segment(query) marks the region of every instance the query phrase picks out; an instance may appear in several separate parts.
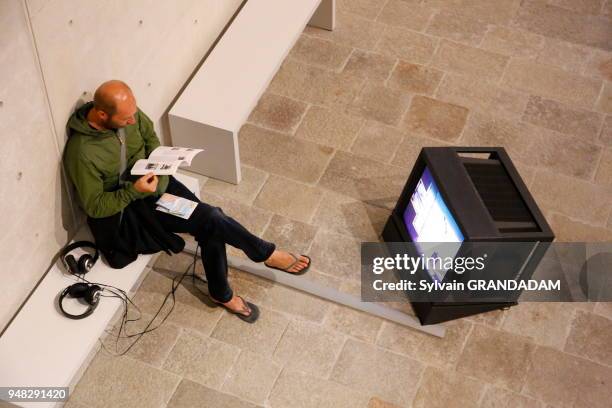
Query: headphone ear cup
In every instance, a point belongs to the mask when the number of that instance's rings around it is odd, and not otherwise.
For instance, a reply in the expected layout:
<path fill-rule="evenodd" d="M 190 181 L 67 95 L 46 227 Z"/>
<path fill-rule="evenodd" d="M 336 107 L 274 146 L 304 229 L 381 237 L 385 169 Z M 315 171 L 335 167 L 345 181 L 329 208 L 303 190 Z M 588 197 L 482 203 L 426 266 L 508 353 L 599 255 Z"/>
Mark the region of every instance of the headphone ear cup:
<path fill-rule="evenodd" d="M 85 294 L 84 299 L 89 305 L 93 306 L 97 305 L 102 289 L 100 286 L 96 285 L 92 285 L 86 290 Z"/>
<path fill-rule="evenodd" d="M 80 273 L 85 274 L 90 271 L 93 265 L 93 258 L 91 255 L 85 254 L 79 258 L 78 264 L 78 268 L 80 272 Z"/>
<path fill-rule="evenodd" d="M 72 285 L 68 288 L 68 295 L 69 295 L 74 298 L 81 298 L 85 297 L 87 292 L 89 288 L 89 284 L 80 282 Z"/>
<path fill-rule="evenodd" d="M 79 268 L 77 263 L 73 255 L 68 255 L 65 257 L 65 261 L 68 266 L 69 272 L 73 274 L 78 274 L 79 272 Z"/>

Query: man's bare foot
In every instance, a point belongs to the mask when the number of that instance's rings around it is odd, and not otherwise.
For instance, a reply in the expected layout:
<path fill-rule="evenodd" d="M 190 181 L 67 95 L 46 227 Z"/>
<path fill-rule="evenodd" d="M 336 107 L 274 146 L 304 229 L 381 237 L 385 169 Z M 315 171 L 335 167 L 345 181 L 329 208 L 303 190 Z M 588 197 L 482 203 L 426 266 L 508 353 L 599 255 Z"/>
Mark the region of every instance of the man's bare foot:
<path fill-rule="evenodd" d="M 303 255 L 299 255 L 297 263 L 294 256 L 287 251 L 275 250 L 271 256 L 265 261 L 265 265 L 271 267 L 279 268 L 291 273 L 296 273 L 301 271 L 309 265 L 309 259 Z M 287 269 L 291 264 L 295 263 L 291 268 Z"/>
<path fill-rule="evenodd" d="M 233 295 L 232 299 L 226 303 L 219 302 L 211 298 L 213 302 L 221 304 L 233 312 L 241 314 L 244 316 L 250 316 L 251 310 L 244 300 L 239 296 Z"/>

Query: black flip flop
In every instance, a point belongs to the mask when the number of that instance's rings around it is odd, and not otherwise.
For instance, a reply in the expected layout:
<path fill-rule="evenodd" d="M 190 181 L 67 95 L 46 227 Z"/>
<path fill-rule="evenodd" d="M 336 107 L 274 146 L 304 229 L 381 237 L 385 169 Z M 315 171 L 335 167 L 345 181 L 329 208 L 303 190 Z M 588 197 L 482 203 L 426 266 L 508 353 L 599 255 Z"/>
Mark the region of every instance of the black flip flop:
<path fill-rule="evenodd" d="M 297 272 L 289 272 L 288 270 L 292 268 L 295 264 L 299 262 L 299 257 L 292 253 L 288 253 L 296 260 L 293 263 L 285 268 L 280 268 L 272 266 L 269 265 L 264 262 L 264 264 L 266 267 L 278 270 L 294 275 L 302 275 L 306 273 L 310 267 L 312 262 L 310 257 L 306 255 L 302 254 L 299 256 L 302 256 L 308 259 L 308 265 L 304 268 L 301 270 Z"/>
<path fill-rule="evenodd" d="M 221 306 L 225 308 L 228 312 L 235 315 L 242 320 L 248 323 L 253 323 L 259 318 L 260 312 L 258 307 L 254 304 L 250 302 L 244 300 L 241 296 L 236 296 L 241 299 L 244 304 L 249 308 L 251 312 L 248 316 L 241 313 L 246 311 L 243 309 L 239 311 L 235 311 L 231 309 L 223 304 L 214 300 L 212 300 L 215 305 Z"/>

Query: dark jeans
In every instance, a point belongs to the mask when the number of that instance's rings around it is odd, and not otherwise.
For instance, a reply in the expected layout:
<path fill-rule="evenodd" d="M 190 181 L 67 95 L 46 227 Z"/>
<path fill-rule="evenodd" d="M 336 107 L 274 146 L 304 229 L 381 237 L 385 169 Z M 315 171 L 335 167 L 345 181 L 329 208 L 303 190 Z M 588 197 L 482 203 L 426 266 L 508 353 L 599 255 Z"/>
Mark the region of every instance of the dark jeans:
<path fill-rule="evenodd" d="M 264 240 L 254 235 L 238 222 L 224 213 L 221 208 L 212 206 L 201 201 L 187 188 L 171 175 L 166 192 L 178 196 L 197 202 L 199 203 L 188 220 L 159 211 L 155 211 L 163 227 L 169 232 L 191 233 L 202 248 L 202 260 L 208 284 L 210 296 L 217 301 L 224 302 L 231 300 L 233 293 L 228 281 L 227 268 L 226 243 L 242 250 L 253 262 L 263 262 L 275 251 L 275 244 Z"/>

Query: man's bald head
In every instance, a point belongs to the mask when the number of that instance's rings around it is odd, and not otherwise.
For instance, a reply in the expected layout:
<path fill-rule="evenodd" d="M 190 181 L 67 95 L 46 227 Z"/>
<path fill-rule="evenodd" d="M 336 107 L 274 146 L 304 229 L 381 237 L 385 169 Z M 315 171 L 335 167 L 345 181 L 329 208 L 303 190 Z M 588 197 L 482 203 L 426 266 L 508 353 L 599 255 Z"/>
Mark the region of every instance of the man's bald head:
<path fill-rule="evenodd" d="M 135 98 L 130 88 L 125 82 L 118 80 L 110 80 L 100 85 L 97 89 L 94 94 L 93 108 L 87 118 L 101 126 L 108 129 L 117 129 L 135 123 L 135 115 L 138 109 Z"/>
<path fill-rule="evenodd" d="M 131 99 L 134 99 L 132 92 L 128 85 L 124 82 L 119 80 L 110 80 L 100 85 L 95 92 L 94 97 L 94 107 L 97 109 L 105 112 L 111 116 L 117 112 L 118 105 L 122 103 L 127 102 Z"/>

